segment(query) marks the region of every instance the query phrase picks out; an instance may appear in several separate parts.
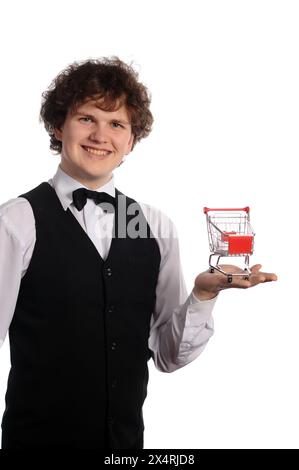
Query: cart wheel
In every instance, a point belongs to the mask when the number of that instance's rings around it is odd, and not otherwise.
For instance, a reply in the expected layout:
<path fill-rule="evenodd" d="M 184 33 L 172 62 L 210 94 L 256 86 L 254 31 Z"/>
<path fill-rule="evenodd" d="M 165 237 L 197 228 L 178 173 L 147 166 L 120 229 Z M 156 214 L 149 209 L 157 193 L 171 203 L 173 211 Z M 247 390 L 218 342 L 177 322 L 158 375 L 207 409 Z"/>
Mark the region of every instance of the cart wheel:
<path fill-rule="evenodd" d="M 214 273 L 215 271 L 215 269 L 214 268 L 210 268 L 210 273 Z"/>
<path fill-rule="evenodd" d="M 228 283 L 231 283 L 232 281 L 232 275 L 228 275 Z"/>
<path fill-rule="evenodd" d="M 247 275 L 242 278 L 245 280 L 249 280 L 249 276 Z"/>

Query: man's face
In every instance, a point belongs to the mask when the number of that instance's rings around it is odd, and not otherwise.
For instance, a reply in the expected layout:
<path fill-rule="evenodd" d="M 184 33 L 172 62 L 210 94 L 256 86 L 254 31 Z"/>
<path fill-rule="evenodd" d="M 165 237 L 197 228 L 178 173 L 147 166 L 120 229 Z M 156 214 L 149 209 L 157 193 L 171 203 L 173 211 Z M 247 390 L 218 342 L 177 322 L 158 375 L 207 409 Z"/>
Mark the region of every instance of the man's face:
<path fill-rule="evenodd" d="M 91 100 L 79 106 L 75 112 L 69 112 L 63 125 L 60 130 L 55 129 L 55 137 L 62 142 L 61 162 L 60 165 L 63 171 L 72 177 L 91 189 L 95 189 L 103 185 L 110 180 L 113 170 L 119 165 L 122 160 L 123 156 L 131 151 L 134 137 L 132 133 L 131 126 L 128 113 L 125 106 L 121 106 L 118 110 L 112 111 L 105 111 L 96 106 L 96 101 Z"/>

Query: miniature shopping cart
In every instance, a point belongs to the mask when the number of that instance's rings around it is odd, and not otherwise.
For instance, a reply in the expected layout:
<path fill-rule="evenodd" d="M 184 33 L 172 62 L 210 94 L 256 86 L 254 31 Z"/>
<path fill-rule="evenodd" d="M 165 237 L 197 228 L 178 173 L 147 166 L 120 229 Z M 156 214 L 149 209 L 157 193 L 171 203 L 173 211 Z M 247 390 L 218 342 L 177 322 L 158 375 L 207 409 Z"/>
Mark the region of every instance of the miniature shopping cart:
<path fill-rule="evenodd" d="M 204 207 L 204 212 L 206 216 L 210 250 L 211 253 L 209 259 L 210 272 L 219 271 L 227 276 L 228 282 L 232 282 L 233 276 L 241 276 L 247 280 L 251 272 L 249 266 L 249 256 L 253 253 L 254 241 L 254 233 L 250 224 L 249 207 L 230 209 L 215 209 Z M 221 257 L 245 257 L 245 267 L 243 273 L 229 273 L 224 271 L 219 265 Z M 212 261 L 216 258 L 216 263 Z"/>

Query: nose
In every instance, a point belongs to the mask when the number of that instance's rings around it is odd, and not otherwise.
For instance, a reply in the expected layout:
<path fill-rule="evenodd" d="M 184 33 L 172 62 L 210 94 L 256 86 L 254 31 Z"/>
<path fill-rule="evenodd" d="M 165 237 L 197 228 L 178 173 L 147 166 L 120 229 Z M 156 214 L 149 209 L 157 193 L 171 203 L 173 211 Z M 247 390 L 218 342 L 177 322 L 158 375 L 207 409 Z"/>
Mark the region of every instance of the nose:
<path fill-rule="evenodd" d="M 95 127 L 92 130 L 90 134 L 90 138 L 93 142 L 102 143 L 107 143 L 108 138 L 104 123 L 97 123 Z"/>

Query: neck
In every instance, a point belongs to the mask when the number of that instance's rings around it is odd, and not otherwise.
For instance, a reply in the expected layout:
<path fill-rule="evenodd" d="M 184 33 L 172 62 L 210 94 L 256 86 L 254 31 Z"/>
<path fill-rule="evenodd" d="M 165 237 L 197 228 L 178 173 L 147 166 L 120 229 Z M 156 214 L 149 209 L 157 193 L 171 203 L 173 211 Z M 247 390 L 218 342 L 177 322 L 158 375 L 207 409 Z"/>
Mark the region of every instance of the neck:
<path fill-rule="evenodd" d="M 84 186 L 89 189 L 94 190 L 98 189 L 108 183 L 112 178 L 112 173 L 108 175 L 106 175 L 100 178 L 99 177 L 95 178 L 87 178 L 82 175 L 74 173 L 64 166 L 65 165 L 60 164 L 60 169 L 66 174 L 73 179 L 79 182 Z"/>

